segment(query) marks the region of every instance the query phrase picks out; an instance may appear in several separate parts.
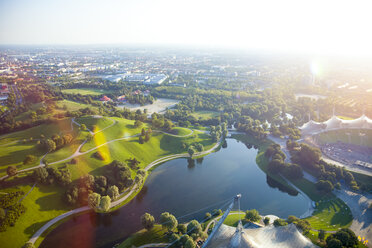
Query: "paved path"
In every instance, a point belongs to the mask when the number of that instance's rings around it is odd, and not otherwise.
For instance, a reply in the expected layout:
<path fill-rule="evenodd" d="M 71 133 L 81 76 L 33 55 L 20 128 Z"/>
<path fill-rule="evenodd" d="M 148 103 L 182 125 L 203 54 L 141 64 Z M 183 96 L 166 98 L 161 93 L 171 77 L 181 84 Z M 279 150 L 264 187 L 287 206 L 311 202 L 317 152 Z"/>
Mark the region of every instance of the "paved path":
<path fill-rule="evenodd" d="M 63 214 L 56 217 L 48 222 L 43 226 L 33 235 L 29 241 L 34 244 L 41 234 L 54 224 L 65 218 L 74 214 L 77 214 L 82 212 L 91 210 L 90 206 L 83 206 L 85 207 L 78 208 L 67 212 Z M 149 164 L 144 170 L 147 171 L 153 167 L 159 164 L 172 159 L 184 157 L 189 157 L 189 153 L 181 153 L 183 154 L 178 154 L 166 156 L 158 159 Z M 131 190 L 121 193 L 118 200 L 112 202 L 110 208 L 116 207 L 129 198 L 139 187 L 137 183 L 132 186 Z M 223 140 L 222 137 L 212 148 L 202 152 L 195 153 L 194 156 L 202 156 L 208 154 L 220 146 Z M 128 136 L 130 137 L 125 137 L 113 140 L 82 153 L 79 152 L 81 147 L 83 144 L 79 146 L 77 150 L 78 154 L 77 156 L 84 154 L 96 149 L 101 146 L 118 140 L 127 139 L 135 136 Z M 50 163 L 50 165 L 56 163 L 70 159 L 71 159 L 72 155 L 69 158 L 62 160 L 56 162 Z M 134 135 L 137 136 L 139 135 Z"/>

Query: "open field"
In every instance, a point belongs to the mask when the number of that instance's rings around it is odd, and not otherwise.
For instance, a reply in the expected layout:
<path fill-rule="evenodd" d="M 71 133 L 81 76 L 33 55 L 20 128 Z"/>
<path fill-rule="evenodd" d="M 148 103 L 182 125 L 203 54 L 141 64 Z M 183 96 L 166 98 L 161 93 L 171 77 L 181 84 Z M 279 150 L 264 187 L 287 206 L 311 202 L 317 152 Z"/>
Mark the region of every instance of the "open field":
<path fill-rule="evenodd" d="M 175 137 L 160 133 L 153 133 L 149 141 L 143 144 L 140 144 L 137 137 L 115 141 L 100 147 L 86 154 L 76 157 L 77 164 L 69 164 L 68 161 L 60 163 L 56 166 L 62 166 L 65 164 L 71 172 L 72 178 L 74 180 L 85 174 L 89 173 L 93 175 L 100 175 L 104 166 L 115 160 L 124 161 L 134 157 L 141 162 L 139 165 L 142 168 L 146 167 L 149 163 L 164 156 L 179 153 L 186 152 L 186 150 L 182 149 L 182 143 L 190 144 L 194 142 L 199 142 L 203 144 L 205 150 L 209 149 L 213 144 L 209 136 L 203 133 L 197 133 L 195 137 L 192 135 L 185 138 Z M 93 154 L 98 151 L 105 154 L 106 159 L 103 161 L 96 159 Z"/>
<path fill-rule="evenodd" d="M 88 107 L 94 110 L 97 110 L 98 108 L 89 104 L 86 104 L 72 101 L 68 100 L 60 100 L 55 102 L 57 107 L 58 108 L 56 111 L 60 111 L 58 109 L 64 109 L 64 108 L 70 111 L 75 111 L 82 108 L 86 108 Z"/>
<path fill-rule="evenodd" d="M 190 114 L 192 115 L 192 116 L 199 120 L 199 119 L 202 120 L 206 120 L 219 116 L 220 113 L 213 111 L 196 111 Z"/>
<path fill-rule="evenodd" d="M 99 95 L 112 93 L 112 91 L 108 90 L 92 88 L 77 88 L 75 89 L 63 89 L 62 92 L 64 93 L 73 94 L 90 95 Z"/>
<path fill-rule="evenodd" d="M 69 210 L 70 210 L 62 200 L 61 194 L 64 192 L 63 188 L 55 185 L 37 185 L 24 199 L 22 202 L 27 208 L 26 212 L 19 218 L 13 227 L 8 227 L 7 231 L 1 233 L 0 238 L 1 247 L 5 248 L 22 247 L 36 231 L 48 221 L 53 218 Z M 26 194 L 32 187 L 33 183 L 30 182 L 6 189 L 2 189 L 1 192 L 23 191 Z"/>
<path fill-rule="evenodd" d="M 328 231 L 336 231 L 340 228 L 342 228 L 350 226 L 353 218 L 351 212 L 350 208 L 341 200 L 331 193 L 326 195 L 323 194 L 318 191 L 313 183 L 303 178 L 296 180 L 291 180 L 292 183 L 310 197 L 310 199 L 316 202 L 315 209 L 311 217 L 306 218 L 310 223 L 312 228 L 317 230 L 322 229 Z"/>
<path fill-rule="evenodd" d="M 351 143 L 357 145 L 369 146 L 372 147 L 372 130 L 360 129 L 346 129 L 342 130 L 337 130 L 325 132 L 314 136 L 314 138 L 318 144 L 322 145 L 326 143 L 334 143 L 338 142 Z M 361 133 L 365 134 L 362 138 L 359 134 Z M 348 132 L 351 135 L 347 135 Z"/>
<path fill-rule="evenodd" d="M 71 119 L 64 119 L 51 124 L 44 124 L 24 130 L 1 136 L 0 139 L 0 145 L 1 149 L 0 154 L 0 176 L 6 175 L 6 170 L 8 166 L 12 165 L 16 166 L 18 170 L 24 169 L 38 165 L 40 162 L 40 160 L 45 153 L 45 151 L 39 149 L 37 145 L 37 141 L 42 134 L 47 138 L 51 137 L 54 134 L 61 134 L 65 132 L 70 132 L 73 136 L 77 135 L 76 128 L 76 124 L 73 132 L 71 132 Z M 27 155 L 33 155 L 36 157 L 35 161 L 29 164 L 25 165 L 22 163 Z M 68 146 L 54 152 L 56 153 L 60 153 L 68 148 Z M 51 157 L 53 153 L 47 155 Z"/>

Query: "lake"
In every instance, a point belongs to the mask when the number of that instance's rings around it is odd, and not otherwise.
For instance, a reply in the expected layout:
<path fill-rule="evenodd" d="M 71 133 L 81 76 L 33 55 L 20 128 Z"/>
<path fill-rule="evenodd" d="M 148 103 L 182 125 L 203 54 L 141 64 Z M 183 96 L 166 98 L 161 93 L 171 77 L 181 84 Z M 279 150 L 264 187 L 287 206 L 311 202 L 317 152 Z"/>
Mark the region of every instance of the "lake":
<path fill-rule="evenodd" d="M 246 145 L 230 137 L 227 141 L 227 147 L 198 160 L 193 164 L 186 159 L 178 159 L 167 162 L 155 168 L 148 178 L 143 189 L 129 204 L 110 214 L 103 214 L 87 213 L 66 221 L 50 232 L 39 247 L 110 247 L 122 241 L 132 233 L 141 229 L 140 216 L 146 212 L 152 213 L 157 221 L 161 213 L 167 211 L 178 217 L 190 214 L 178 221 L 185 222 L 193 219 L 202 220 L 206 212 L 221 208 L 222 202 L 231 198 L 241 192 L 241 209 L 257 209 L 261 215 L 273 214 L 283 218 L 293 215 L 299 216 L 308 210 L 308 201 L 300 194 L 293 196 L 274 188 L 274 184 L 259 168 L 256 163 L 257 150 L 253 148 L 248 149 Z"/>

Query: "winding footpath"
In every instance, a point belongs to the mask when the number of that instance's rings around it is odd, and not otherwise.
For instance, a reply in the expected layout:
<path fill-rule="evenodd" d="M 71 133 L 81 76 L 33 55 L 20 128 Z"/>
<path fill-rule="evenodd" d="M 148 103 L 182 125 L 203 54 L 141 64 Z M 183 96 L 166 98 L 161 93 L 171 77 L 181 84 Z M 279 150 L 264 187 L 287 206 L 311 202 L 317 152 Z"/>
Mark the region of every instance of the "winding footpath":
<path fill-rule="evenodd" d="M 37 231 L 31 238 L 28 242 L 34 244 L 39 237 L 50 227 L 63 219 L 73 215 L 87 211 L 92 210 L 89 206 L 86 206 L 71 210 L 67 212 L 56 217 L 48 222 Z M 138 136 L 138 135 L 129 136 L 112 140 L 84 152 L 80 152 L 81 147 L 88 141 L 86 140 L 79 146 L 75 153 L 67 158 L 48 164 L 50 165 L 59 163 L 90 152 L 100 147 L 105 145 L 119 140 L 123 140 Z M 139 189 L 141 185 L 137 183 L 132 186 L 131 190 L 122 192 L 117 200 L 112 202 L 110 208 L 114 208 L 122 203 L 126 200 Z M 191 156 L 187 153 L 178 154 L 170 155 L 155 160 L 145 167 L 146 172 L 155 166 L 167 161 L 178 158 L 186 158 Z M 222 143 L 223 139 L 221 138 L 213 147 L 205 151 L 199 152 L 194 154 L 194 157 L 203 156 L 208 154 L 212 152 L 219 147 Z M 32 168 L 26 169 L 29 170 L 37 168 L 42 167 L 42 163 L 40 165 Z M 176 137 L 185 137 L 190 136 L 193 132 L 192 133 L 182 136 L 177 135 Z M 161 132 L 172 136 L 176 136 L 175 135 L 167 133 L 161 131 Z M 114 123 L 109 126 L 99 131 L 100 132 L 116 123 Z M 78 123 L 73 120 L 75 124 Z"/>

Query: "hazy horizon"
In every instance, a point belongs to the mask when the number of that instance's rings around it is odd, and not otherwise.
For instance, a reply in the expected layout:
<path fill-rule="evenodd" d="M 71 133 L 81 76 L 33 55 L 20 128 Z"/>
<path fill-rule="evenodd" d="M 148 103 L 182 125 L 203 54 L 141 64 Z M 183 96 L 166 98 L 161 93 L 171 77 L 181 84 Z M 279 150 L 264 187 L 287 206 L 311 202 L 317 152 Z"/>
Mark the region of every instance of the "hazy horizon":
<path fill-rule="evenodd" d="M 257 1 L 216 1 L 206 0 L 201 2 L 196 0 L 184 1 L 158 0 L 121 1 L 115 0 L 101 1 L 95 0 L 67 1 L 52 1 L 40 0 L 30 1 L 22 0 L 16 1 L 0 0 L 0 44 L 5 45 L 95 45 L 180 46 L 210 48 L 223 48 L 237 50 L 248 50 L 273 51 L 295 53 L 358 56 L 372 56 L 371 42 L 372 38 L 368 31 L 372 18 L 368 12 L 371 4 L 367 1 L 294 1 L 290 0 L 278 1 L 271 0 Z"/>

